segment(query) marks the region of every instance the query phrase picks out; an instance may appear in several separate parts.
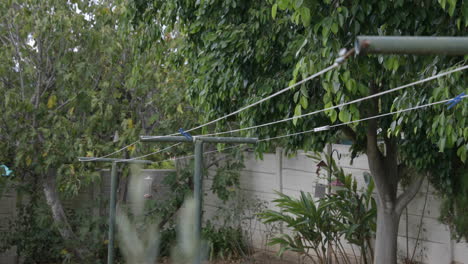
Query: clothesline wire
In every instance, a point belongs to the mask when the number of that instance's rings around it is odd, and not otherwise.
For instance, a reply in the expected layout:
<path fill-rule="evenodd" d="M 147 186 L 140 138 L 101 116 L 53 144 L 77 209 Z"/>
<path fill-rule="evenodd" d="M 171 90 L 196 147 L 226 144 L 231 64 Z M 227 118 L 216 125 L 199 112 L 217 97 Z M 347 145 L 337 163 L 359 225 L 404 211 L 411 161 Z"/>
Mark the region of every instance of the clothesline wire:
<path fill-rule="evenodd" d="M 213 133 L 209 134 L 199 135 L 200 136 L 215 136 L 227 134 L 237 132 L 254 129 L 281 123 L 313 115 L 327 111 L 343 107 L 344 106 L 360 102 L 387 94 L 410 87 L 430 81 L 453 73 L 468 69 L 468 65 L 464 65 L 464 66 L 448 71 L 437 74 L 430 77 L 407 84 L 391 89 L 384 91 L 371 95 L 354 100 L 319 110 L 297 116 L 274 121 L 254 126 L 243 128 L 235 129 L 227 131 Z"/>
<path fill-rule="evenodd" d="M 275 93 L 261 99 L 253 103 L 243 107 L 235 111 L 225 115 L 216 119 L 195 127 L 190 129 L 186 130 L 186 132 L 190 132 L 207 126 L 229 117 L 237 114 L 252 107 L 264 102 L 270 99 L 286 92 L 306 82 L 316 78 L 338 67 L 342 64 L 351 56 L 355 53 L 355 49 L 353 48 L 349 50 L 341 49 L 338 55 L 333 64 L 328 67 L 305 78 Z M 177 135 L 180 133 L 174 133 L 167 136 L 171 136 Z"/>
<path fill-rule="evenodd" d="M 425 104 L 404 109 L 390 112 L 377 115 L 369 117 L 337 124 L 327 126 L 329 129 L 351 124 L 369 120 L 397 114 L 401 113 L 420 109 L 449 102 L 453 100 L 453 98 L 449 98 L 451 99 L 447 99 L 435 102 Z M 275 137 L 262 139 L 257 142 L 262 142 L 274 140 L 308 133 L 317 132 L 317 128 L 322 128 L 323 126 L 317 127 L 313 129 L 299 132 L 295 133 L 288 134 Z M 205 152 L 203 153 L 204 155 L 212 153 L 219 152 L 229 149 L 237 148 L 238 147 L 243 146 L 243 144 L 232 146 L 217 150 Z M 185 156 L 174 158 L 168 159 L 160 161 L 156 161 L 153 163 L 158 163 L 167 161 L 171 161 L 190 158 L 194 157 L 194 155 Z M 461 98 L 468 98 L 468 94 L 460 97 Z"/>
<path fill-rule="evenodd" d="M 329 129 L 342 126 L 360 122 L 383 117 L 396 114 L 419 109 L 448 102 L 454 99 L 452 98 L 444 100 L 443 100 L 431 103 L 421 105 L 404 109 L 390 112 L 365 118 L 357 120 L 350 121 L 333 125 L 328 126 Z M 316 131 L 316 129 L 321 127 L 317 127 L 313 129 L 300 132 L 284 135 L 271 138 L 259 140 L 259 142 L 272 140 L 282 138 L 299 135 L 309 133 Z M 468 97 L 468 95 L 467 95 L 460 97 L 463 98 Z"/>
<path fill-rule="evenodd" d="M 87 160 L 88 161 L 94 161 L 106 158 L 113 155 L 118 153 L 138 143 L 139 142 L 141 141 L 139 140 L 136 141 L 119 149 L 113 152 L 106 155 L 105 155 L 91 159 Z"/>
<path fill-rule="evenodd" d="M 125 162 L 135 160 L 141 159 L 149 156 L 163 152 L 168 150 L 172 148 L 182 144 L 181 142 L 174 144 L 165 148 L 158 150 L 154 152 L 149 153 L 144 155 L 132 158 L 125 160 Z"/>
<path fill-rule="evenodd" d="M 215 150 L 204 152 L 203 155 L 205 155 L 213 153 L 220 153 L 221 151 L 225 151 L 225 150 L 237 148 L 245 145 L 243 144 L 238 144 L 240 145 L 236 145 L 219 149 L 220 150 Z M 170 161 L 174 161 L 184 159 L 190 158 L 194 157 L 193 153 L 192 155 L 183 156 L 179 157 L 171 158 L 159 161 L 155 161 L 154 163 L 158 163 Z"/>
<path fill-rule="evenodd" d="M 216 119 L 195 127 L 190 129 L 186 130 L 186 132 L 190 132 L 207 126 L 229 117 L 237 114 L 250 108 L 266 101 L 270 99 L 286 92 L 293 88 L 322 75 L 335 68 L 342 64 L 354 51 L 354 49 L 346 54 L 340 57 L 330 66 L 316 73 L 309 76 L 304 79 L 281 90 L 259 100 L 253 103 L 243 107 L 235 111 Z M 138 140 L 126 146 L 125 146 L 118 150 L 106 155 L 94 158 L 95 159 L 89 160 L 92 161 L 97 160 L 111 156 L 120 152 L 140 142 L 140 140 Z M 165 136 L 172 136 L 179 135 L 179 133 L 174 133 Z"/>
<path fill-rule="evenodd" d="M 298 118 L 302 118 L 308 116 L 314 115 L 320 113 L 330 110 L 336 109 L 344 106 L 360 102 L 387 94 L 410 87 L 427 82 L 433 80 L 437 79 L 450 74 L 468 69 L 468 65 L 464 65 L 454 69 L 442 72 L 437 74 L 417 81 L 384 91 L 371 95 L 347 102 L 334 106 L 315 111 L 298 116 L 284 119 L 262 124 L 245 128 L 236 129 L 228 131 L 214 133 L 201 135 L 196 136 L 213 136 L 220 135 L 259 128 L 276 124 L 289 121 Z"/>
<path fill-rule="evenodd" d="M 468 69 L 468 64 L 455 69 L 439 73 L 430 77 L 391 89 L 344 103 L 334 106 L 315 111 L 298 116 L 288 118 L 258 125 L 245 128 L 235 129 L 233 130 L 202 135 L 196 135 L 199 136 L 214 136 L 259 128 L 285 122 L 304 117 L 313 115 L 330 110 L 331 110 L 377 97 L 400 90 L 420 84 L 460 71 Z M 237 114 L 283 93 L 303 83 L 322 75 L 331 70 L 337 67 L 342 63 L 335 62 L 334 64 L 300 81 L 294 84 L 260 100 L 221 117 L 198 126 L 187 130 L 186 132 L 190 132 L 217 122 L 233 115 Z M 118 150 L 106 155 L 95 158 L 89 161 L 97 160 L 111 156 L 124 150 L 140 142 L 140 139 Z M 144 157 L 155 154 L 160 152 L 155 152 L 141 156 Z M 176 146 L 177 144 L 160 151 L 164 151 Z M 170 136 L 178 135 L 178 133 L 167 135 Z M 348 54 L 344 57 L 347 58 Z"/>
<path fill-rule="evenodd" d="M 185 132 L 190 132 L 207 126 L 229 117 L 237 114 L 252 107 L 264 102 L 270 99 L 286 92 L 295 87 L 324 74 L 333 69 L 339 66 L 341 64 L 335 63 L 334 64 L 308 77 L 300 81 L 281 90 L 273 94 L 251 104 L 243 107 L 233 112 L 213 120 L 188 130 Z M 174 134 L 172 135 L 178 135 L 176 134 L 178 133 Z"/>

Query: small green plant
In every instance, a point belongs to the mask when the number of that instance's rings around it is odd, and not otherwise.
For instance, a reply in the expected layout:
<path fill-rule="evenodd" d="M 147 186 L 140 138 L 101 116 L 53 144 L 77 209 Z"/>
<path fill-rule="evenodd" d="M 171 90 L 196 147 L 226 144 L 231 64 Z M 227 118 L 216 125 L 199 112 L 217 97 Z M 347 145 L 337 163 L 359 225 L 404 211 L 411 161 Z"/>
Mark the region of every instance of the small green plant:
<path fill-rule="evenodd" d="M 164 228 L 166 229 L 160 231 L 160 245 L 159 252 L 158 256 L 162 258 L 163 257 L 169 257 L 171 253 L 172 247 L 176 244 L 176 240 L 177 234 L 175 226 L 171 226 L 171 227 Z"/>
<path fill-rule="evenodd" d="M 227 260 L 238 259 L 244 256 L 245 252 L 248 252 L 247 245 L 245 240 L 243 236 L 243 232 L 241 228 L 235 228 L 227 226 L 216 227 L 212 223 L 208 221 L 203 229 L 203 239 L 206 243 L 208 247 L 209 258 L 210 260 L 221 259 Z"/>
<path fill-rule="evenodd" d="M 314 263 L 327 263 L 333 259 L 339 263 L 351 263 L 351 259 L 345 250 L 341 238 L 345 239 L 347 243 L 357 246 L 360 251 L 360 261 L 354 253 L 355 262 L 368 263 L 373 255 L 371 241 L 375 233 L 376 205 L 372 195 L 374 185 L 372 180 L 368 185 L 366 190 L 362 193 L 357 190 L 357 181 L 350 175 L 346 175 L 342 169 L 337 167 L 333 160 L 329 160 L 329 165 L 324 166 L 331 171 L 334 177 L 344 184 L 342 189 L 333 194 L 329 194 L 323 198 L 315 201 L 309 193 L 302 192 L 298 199 L 278 192 L 279 198 L 273 201 L 282 210 L 278 211 L 270 210 L 264 211 L 260 215 L 264 223 L 282 223 L 291 230 L 292 234 L 278 234 L 270 240 L 270 245 L 280 245 L 279 256 L 286 251 L 293 251 L 309 259 Z"/>
<path fill-rule="evenodd" d="M 351 175 L 345 175 L 340 168 L 341 173 L 340 180 L 344 185 L 344 189 L 338 191 L 333 195 L 329 195 L 320 201 L 329 208 L 332 213 L 333 224 L 337 230 L 340 236 L 344 236 L 345 240 L 349 243 L 358 247 L 360 251 L 361 261 L 364 263 L 370 263 L 373 258 L 373 249 L 371 240 L 374 238 L 376 226 L 376 215 L 377 211 L 375 201 L 372 195 L 374 184 L 372 179 L 364 193 L 358 192 L 356 182 Z"/>
<path fill-rule="evenodd" d="M 327 258 L 326 249 L 326 242 L 333 236 L 337 236 L 337 231 L 333 229 L 333 225 L 330 225 L 330 218 L 325 206 L 321 202 L 317 206 L 310 193 L 301 192 L 300 198 L 296 199 L 290 196 L 278 192 L 279 197 L 273 201 L 282 210 L 278 211 L 268 210 L 260 214 L 265 224 L 274 223 L 276 222 L 285 224 L 285 227 L 293 230 L 292 234 L 280 234 L 274 237 L 270 241 L 270 245 L 280 245 L 279 255 L 282 255 L 287 250 L 295 252 L 316 263 L 318 257 L 318 263 L 325 263 Z"/>

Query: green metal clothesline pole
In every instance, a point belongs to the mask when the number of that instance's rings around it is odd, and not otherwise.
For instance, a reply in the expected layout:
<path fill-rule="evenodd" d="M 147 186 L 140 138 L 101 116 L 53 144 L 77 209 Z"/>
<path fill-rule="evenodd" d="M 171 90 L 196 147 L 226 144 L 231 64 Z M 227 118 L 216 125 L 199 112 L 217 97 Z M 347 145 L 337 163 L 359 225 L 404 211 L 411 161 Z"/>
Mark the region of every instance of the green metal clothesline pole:
<path fill-rule="evenodd" d="M 355 43 L 355 51 L 357 55 L 370 54 L 401 54 L 424 55 L 464 55 L 468 54 L 468 37 L 448 37 L 426 36 L 358 36 Z"/>
<path fill-rule="evenodd" d="M 196 240 L 196 248 L 198 248 L 198 252 L 195 258 L 194 263 L 198 264 L 201 263 L 201 253 L 200 255 L 201 247 L 201 240 L 202 218 L 202 211 L 203 189 L 203 175 L 202 177 L 203 171 L 203 141 L 196 139 L 195 142 L 195 149 L 194 153 L 195 157 L 194 156 L 195 161 L 194 168 L 194 189 L 195 211 L 195 220 L 194 218 L 195 225 L 194 236 Z"/>
<path fill-rule="evenodd" d="M 224 137 L 195 137 L 191 139 L 181 136 L 141 136 L 140 139 L 143 142 L 193 142 L 195 146 L 194 147 L 195 164 L 194 173 L 194 185 L 195 215 L 195 226 L 194 235 L 197 242 L 196 246 L 198 249 L 194 261 L 195 264 L 201 264 L 201 240 L 202 218 L 203 185 L 203 143 L 229 143 L 250 144 L 254 144 L 258 142 L 257 138 Z"/>
<path fill-rule="evenodd" d="M 116 206 L 117 179 L 117 164 L 116 162 L 112 162 L 111 173 L 111 187 L 110 198 L 109 215 L 109 219 L 108 242 L 108 264 L 112 264 L 114 260 L 114 241 L 115 231 L 114 233 L 115 228 Z"/>
<path fill-rule="evenodd" d="M 151 164 L 153 162 L 146 160 L 135 160 L 127 159 L 105 158 L 81 157 L 77 159 L 82 162 L 112 162 L 111 173 L 111 186 L 110 195 L 109 216 L 108 223 L 109 221 L 108 236 L 108 253 L 107 264 L 113 264 L 114 260 L 115 231 L 116 215 L 116 204 L 117 182 L 117 163 L 147 164 Z"/>

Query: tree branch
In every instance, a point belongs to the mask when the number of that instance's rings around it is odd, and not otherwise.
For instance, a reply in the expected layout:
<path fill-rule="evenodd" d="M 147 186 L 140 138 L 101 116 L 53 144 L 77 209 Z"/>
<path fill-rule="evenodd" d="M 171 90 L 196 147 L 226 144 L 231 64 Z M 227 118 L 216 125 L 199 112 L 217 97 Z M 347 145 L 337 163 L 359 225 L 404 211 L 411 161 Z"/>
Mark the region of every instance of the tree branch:
<path fill-rule="evenodd" d="M 15 28 L 13 28 L 13 24 L 11 24 L 7 22 L 10 38 L 10 43 L 14 45 L 13 46 L 15 51 L 15 55 L 18 65 L 18 70 L 20 77 L 20 84 L 22 100 L 26 99 L 25 98 L 24 77 L 23 75 L 22 60 L 21 54 L 19 50 L 20 38 L 19 40 L 18 30 Z M 13 29 L 15 29 L 16 34 L 14 37 L 13 33 Z"/>
<path fill-rule="evenodd" d="M 341 129 L 345 135 L 345 136 L 354 141 L 356 141 L 357 137 L 356 133 L 351 127 L 347 126 L 341 126 Z"/>
<path fill-rule="evenodd" d="M 398 161 L 398 147 L 395 139 L 393 138 L 389 138 L 385 135 L 382 137 L 384 138 L 385 146 L 385 159 L 384 157 L 386 169 L 387 171 L 391 171 L 395 173 L 394 176 L 389 179 L 389 183 L 393 184 L 395 191 L 398 187 L 398 183 L 400 178 L 401 178 L 400 171 L 397 169 L 399 168 Z"/>
<path fill-rule="evenodd" d="M 396 202 L 395 209 L 395 211 L 399 214 L 401 214 L 402 210 L 406 207 L 408 203 L 412 200 L 419 190 L 425 178 L 425 174 L 422 174 L 422 175 L 413 180 L 409 186 L 406 189 L 398 198 Z"/>
<path fill-rule="evenodd" d="M 372 119 L 368 121 L 367 134 L 367 138 L 366 151 L 369 157 L 375 159 L 373 162 L 370 162 L 370 165 L 376 161 L 376 165 L 381 168 L 378 169 L 383 169 L 383 156 L 381 152 L 378 147 L 377 132 L 378 123 L 376 119 Z M 370 116 L 379 114 L 378 103 L 378 99 L 375 98 L 371 100 L 372 103 L 369 110 Z M 374 83 L 372 83 L 371 88 L 373 94 L 378 93 Z"/>
<path fill-rule="evenodd" d="M 166 224 L 179 210 L 182 206 L 184 201 L 184 199 L 177 199 L 175 203 L 175 208 L 172 213 L 167 214 L 161 221 L 158 225 L 159 230 L 162 230 Z"/>
<path fill-rule="evenodd" d="M 228 157 L 224 156 L 220 158 L 215 160 L 214 161 L 210 163 L 205 166 L 205 169 L 209 169 L 211 167 L 215 165 L 217 165 L 217 163 L 221 161 L 226 159 Z"/>
<path fill-rule="evenodd" d="M 80 241 L 76 235 L 73 231 L 69 223 L 58 194 L 56 184 L 56 170 L 49 169 L 42 182 L 44 195 L 45 195 L 46 201 L 50 208 L 52 212 L 52 216 L 60 234 L 65 243 L 67 244 L 71 241 Z M 79 259 L 83 261 L 87 259 L 91 254 L 88 248 L 84 247 L 73 247 L 70 248 Z"/>
<path fill-rule="evenodd" d="M 390 187 L 387 180 L 387 176 L 384 163 L 384 158 L 381 152 L 378 147 L 377 132 L 377 120 L 373 119 L 368 121 L 366 136 L 367 136 L 366 143 L 366 152 L 368 159 L 369 168 L 374 179 L 376 186 L 377 192 L 379 195 L 380 201 L 383 205 L 389 199 L 391 199 L 389 191 Z M 369 109 L 369 114 L 374 115 L 378 114 L 378 100 L 373 99 L 371 105 Z M 375 85 L 371 85 L 373 93 L 375 93 Z"/>

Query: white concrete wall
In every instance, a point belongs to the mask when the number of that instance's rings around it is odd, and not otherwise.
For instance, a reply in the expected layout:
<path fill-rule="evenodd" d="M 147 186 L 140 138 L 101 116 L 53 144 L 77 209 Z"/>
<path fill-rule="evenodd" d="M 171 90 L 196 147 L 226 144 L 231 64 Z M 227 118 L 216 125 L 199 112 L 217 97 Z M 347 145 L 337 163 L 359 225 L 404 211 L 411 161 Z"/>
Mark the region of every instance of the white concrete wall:
<path fill-rule="evenodd" d="M 400 223 L 398 242 L 400 257 L 406 257 L 408 252 L 410 258 L 413 253 L 414 246 L 419 230 L 427 190 L 427 201 L 422 222 L 418 245 L 414 255 L 414 260 L 432 264 L 468 263 L 468 244 L 451 241 L 449 228 L 438 221 L 441 202 L 433 188 L 428 188 L 425 182 L 420 191 L 408 207 L 408 217 L 403 213 Z M 274 208 L 271 202 L 276 196 L 275 191 L 281 190 L 288 195 L 298 196 L 301 191 L 310 192 L 313 196 L 316 183 L 326 183 L 325 179 L 320 179 L 316 174 L 316 164 L 314 160 L 306 156 L 302 151 L 295 156 L 290 158 L 283 156 L 281 160 L 276 154 L 265 154 L 263 160 L 256 160 L 253 153 L 246 153 L 245 168 L 241 173 L 240 184 L 241 191 L 244 197 L 243 202 L 258 199 L 265 201 L 268 207 Z M 333 155 L 339 166 L 343 167 L 344 171 L 353 175 L 361 188 L 365 186 L 363 173 L 369 171 L 367 157 L 363 155 L 355 158 L 351 165 L 350 160 L 349 146 L 343 145 L 333 145 L 333 149 L 337 149 L 341 157 L 340 161 Z M 242 205 L 235 202 L 224 204 L 209 191 L 213 170 L 203 184 L 207 191 L 204 202 L 205 220 L 220 218 Z M 271 227 L 266 226 L 257 220 L 249 220 L 251 228 L 247 228 L 254 234 L 252 241 L 256 247 L 269 250 L 275 250 L 265 245 L 268 237 L 272 235 Z M 406 228 L 408 224 L 408 241 L 406 237 Z"/>

